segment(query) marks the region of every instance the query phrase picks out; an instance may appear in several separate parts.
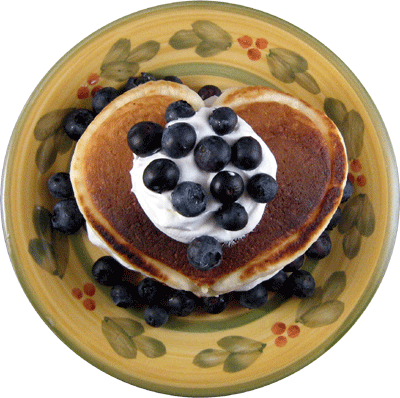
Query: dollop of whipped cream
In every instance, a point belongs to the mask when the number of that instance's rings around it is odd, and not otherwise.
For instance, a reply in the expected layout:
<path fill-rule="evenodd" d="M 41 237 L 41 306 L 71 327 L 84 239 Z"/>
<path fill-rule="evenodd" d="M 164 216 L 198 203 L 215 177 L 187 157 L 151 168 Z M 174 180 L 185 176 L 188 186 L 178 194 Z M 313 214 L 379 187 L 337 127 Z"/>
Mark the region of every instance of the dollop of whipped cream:
<path fill-rule="evenodd" d="M 232 244 L 252 231 L 260 221 L 263 215 L 266 204 L 255 202 L 245 190 L 237 202 L 244 207 L 248 215 L 248 223 L 244 228 L 238 231 L 231 231 L 224 229 L 217 224 L 214 218 L 214 213 L 223 205 L 213 197 L 209 189 L 211 181 L 217 173 L 206 172 L 200 169 L 195 162 L 193 150 L 183 158 L 173 159 L 180 171 L 179 183 L 186 181 L 191 181 L 202 185 L 207 193 L 207 206 L 205 211 L 196 217 L 186 217 L 178 213 L 172 205 L 171 196 L 172 191 L 157 193 L 150 190 L 143 184 L 143 171 L 154 159 L 169 158 L 162 150 L 152 155 L 147 157 L 140 157 L 134 154 L 133 166 L 131 170 L 132 190 L 145 213 L 156 227 L 171 238 L 184 243 L 190 243 L 194 238 L 204 235 L 212 236 L 220 242 Z M 236 172 L 241 176 L 246 186 L 249 179 L 254 175 L 260 173 L 268 174 L 276 179 L 277 163 L 271 151 L 265 143 L 244 120 L 238 117 L 238 123 L 232 132 L 221 137 L 231 146 L 239 139 L 246 136 L 252 137 L 260 143 L 262 150 L 262 161 L 256 169 L 250 170 L 241 170 L 230 163 L 222 170 Z M 215 108 L 209 106 L 200 109 L 194 116 L 175 120 L 167 124 L 167 126 L 179 122 L 190 123 L 195 129 L 197 136 L 196 144 L 205 136 L 216 135 L 208 121 L 209 116 Z"/>

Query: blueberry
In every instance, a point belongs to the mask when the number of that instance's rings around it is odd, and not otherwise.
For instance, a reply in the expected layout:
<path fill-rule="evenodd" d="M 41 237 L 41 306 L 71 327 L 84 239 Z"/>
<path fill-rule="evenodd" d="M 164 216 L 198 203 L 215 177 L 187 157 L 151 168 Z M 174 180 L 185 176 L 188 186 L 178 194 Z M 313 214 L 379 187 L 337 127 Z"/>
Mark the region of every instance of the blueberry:
<path fill-rule="evenodd" d="M 248 291 L 238 292 L 237 293 L 239 303 L 244 307 L 249 309 L 253 309 L 258 308 L 266 303 L 268 299 L 268 292 L 264 285 L 260 283 Z"/>
<path fill-rule="evenodd" d="M 135 84 L 138 86 L 142 84 L 146 83 L 150 81 L 156 81 L 156 79 L 154 75 L 150 73 L 146 72 L 142 72 L 141 75 L 135 78 Z"/>
<path fill-rule="evenodd" d="M 342 210 L 338 207 L 331 219 L 326 229 L 327 230 L 329 231 L 333 229 L 339 224 L 342 214 Z"/>
<path fill-rule="evenodd" d="M 245 170 L 252 170 L 258 167 L 262 160 L 262 148 L 259 142 L 254 138 L 249 136 L 245 136 L 236 141 L 232 147 L 232 163 L 240 169 Z"/>
<path fill-rule="evenodd" d="M 276 180 L 271 176 L 262 172 L 251 177 L 248 182 L 246 188 L 248 193 L 253 200 L 259 203 L 267 203 L 274 199 L 278 191 L 278 185 Z"/>
<path fill-rule="evenodd" d="M 195 148 L 194 153 L 195 162 L 200 169 L 209 172 L 217 172 L 222 170 L 229 162 L 231 158 L 231 149 L 228 143 L 222 138 L 218 136 L 207 136 L 199 141 Z"/>
<path fill-rule="evenodd" d="M 139 296 L 141 297 L 143 302 L 149 304 L 153 303 L 156 301 L 160 302 L 163 295 L 166 290 L 164 285 L 162 283 L 155 280 L 149 277 L 147 277 L 140 281 L 137 287 Z"/>
<path fill-rule="evenodd" d="M 332 243 L 329 235 L 327 232 L 323 232 L 318 238 L 309 248 L 306 252 L 306 256 L 313 259 L 322 259 L 329 255 L 330 252 L 332 247 Z"/>
<path fill-rule="evenodd" d="M 282 270 L 281 270 L 277 273 L 271 278 L 264 282 L 263 283 L 267 290 L 272 292 L 276 292 L 280 290 L 284 285 L 288 277 L 287 273 Z"/>
<path fill-rule="evenodd" d="M 165 120 L 168 122 L 179 119 L 180 118 L 188 118 L 194 115 L 195 115 L 195 111 L 191 105 L 187 102 L 183 100 L 179 100 L 168 105 L 165 115 Z"/>
<path fill-rule="evenodd" d="M 353 184 L 348 177 L 344 188 L 344 190 L 343 195 L 341 201 L 341 203 L 347 202 L 349 200 L 353 193 L 354 189 Z"/>
<path fill-rule="evenodd" d="M 183 84 L 182 80 L 179 77 L 171 75 L 172 76 L 166 76 L 161 80 L 169 81 L 181 84 Z"/>
<path fill-rule="evenodd" d="M 234 203 L 222 205 L 214 214 L 217 224 L 222 228 L 231 231 L 237 231 L 243 229 L 247 225 L 248 219 L 248 215 L 245 209 L 240 203 L 234 202 Z"/>
<path fill-rule="evenodd" d="M 200 184 L 188 181 L 186 181 L 177 185 L 173 191 L 171 195 L 172 204 L 176 211 L 180 214 L 186 217 L 195 217 L 204 212 L 206 208 L 207 204 L 206 197 L 206 192 Z"/>
<path fill-rule="evenodd" d="M 177 290 L 172 293 L 168 299 L 168 310 L 170 314 L 183 317 L 187 316 L 195 310 L 197 306 L 197 298 L 193 293 L 186 291 L 181 290 Z"/>
<path fill-rule="evenodd" d="M 60 199 L 66 199 L 74 196 L 74 194 L 71 182 L 69 173 L 62 172 L 58 172 L 50 176 L 47 182 L 47 186 L 50 194 L 55 198 Z"/>
<path fill-rule="evenodd" d="M 297 258 L 290 263 L 286 265 L 283 269 L 286 272 L 292 272 L 298 270 L 303 266 L 305 259 L 305 254 L 298 256 Z"/>
<path fill-rule="evenodd" d="M 92 101 L 92 105 L 93 109 L 96 114 L 100 113 L 106 106 L 116 98 L 118 97 L 119 93 L 115 88 L 111 87 L 104 87 L 97 91 L 94 95 Z"/>
<path fill-rule="evenodd" d="M 142 72 L 140 76 L 133 76 L 128 79 L 123 90 L 123 91 L 127 91 L 140 85 L 148 82 L 149 81 L 155 81 L 156 79 L 152 74 L 144 72 Z"/>
<path fill-rule="evenodd" d="M 215 175 L 210 184 L 210 191 L 213 196 L 217 200 L 222 203 L 232 203 L 238 199 L 242 195 L 244 191 L 244 183 L 242 177 L 237 173 L 230 171 L 221 171 Z"/>
<path fill-rule="evenodd" d="M 112 286 L 117 284 L 121 282 L 124 271 L 124 267 L 116 260 L 110 256 L 103 256 L 94 263 L 92 267 L 92 274 L 95 280 L 102 285 L 107 286 Z"/>
<path fill-rule="evenodd" d="M 163 307 L 159 306 L 148 306 L 144 311 L 144 319 L 147 324 L 153 327 L 160 327 L 164 325 L 168 322 L 169 317 L 168 313 Z"/>
<path fill-rule="evenodd" d="M 212 297 L 203 297 L 201 300 L 201 305 L 203 310 L 208 313 L 213 314 L 218 314 L 224 311 L 228 305 L 229 303 L 229 299 L 227 295 L 223 294 L 218 296 Z"/>
<path fill-rule="evenodd" d="M 299 298 L 307 298 L 312 296 L 315 290 L 315 281 L 312 275 L 308 271 L 302 270 L 297 270 L 292 273 L 288 278 L 285 284 L 284 290 L 285 288 L 287 295 L 292 295 Z"/>
<path fill-rule="evenodd" d="M 187 251 L 187 255 L 189 263 L 194 267 L 199 270 L 203 271 L 207 271 L 212 269 L 218 266 L 221 262 L 223 256 L 222 253 L 222 247 L 220 243 L 214 238 L 210 236 L 204 236 L 204 235 L 194 239 L 189 243 Z"/>
<path fill-rule="evenodd" d="M 161 143 L 163 151 L 171 158 L 180 158 L 184 157 L 189 154 L 194 147 L 196 142 L 197 137 L 196 132 L 193 126 L 187 123 L 181 122 L 177 122 L 165 128 L 162 135 L 162 139 Z"/>
<path fill-rule="evenodd" d="M 219 107 L 214 110 L 210 115 L 208 120 L 215 133 L 219 135 L 225 135 L 231 133 L 234 129 L 238 121 L 238 118 L 235 112 L 231 108 L 227 107 Z"/>
<path fill-rule="evenodd" d="M 149 189 L 155 192 L 160 193 L 174 189 L 178 182 L 180 174 L 179 169 L 175 163 L 169 159 L 165 159 L 161 158 L 152 161 L 145 169 L 143 173 L 143 181 L 145 186 Z"/>
<path fill-rule="evenodd" d="M 199 89 L 198 94 L 203 100 L 205 100 L 213 96 L 220 96 L 222 92 L 221 91 L 217 86 L 213 85 L 205 85 Z"/>
<path fill-rule="evenodd" d="M 68 199 L 64 199 L 58 202 L 54 205 L 53 212 L 51 220 L 52 227 L 56 230 L 60 231 L 67 234 L 71 234 L 77 232 L 83 225 L 85 221 L 83 216 L 78 207 L 76 200 L 73 197 Z"/>
<path fill-rule="evenodd" d="M 135 285 L 123 282 L 119 284 L 112 287 L 110 294 L 114 304 L 122 308 L 128 308 L 134 306 L 137 302 L 137 290 Z"/>
<path fill-rule="evenodd" d="M 74 109 L 66 116 L 63 122 L 65 132 L 71 139 L 77 141 L 83 134 L 86 130 L 90 123 L 93 121 L 94 117 L 93 113 L 87 109 Z"/>
<path fill-rule="evenodd" d="M 161 142 L 163 130 L 163 127 L 157 123 L 149 121 L 144 121 L 136 124 L 130 129 L 127 136 L 127 140 L 129 148 L 138 156 L 142 157 L 146 157 L 152 155 L 161 149 Z"/>

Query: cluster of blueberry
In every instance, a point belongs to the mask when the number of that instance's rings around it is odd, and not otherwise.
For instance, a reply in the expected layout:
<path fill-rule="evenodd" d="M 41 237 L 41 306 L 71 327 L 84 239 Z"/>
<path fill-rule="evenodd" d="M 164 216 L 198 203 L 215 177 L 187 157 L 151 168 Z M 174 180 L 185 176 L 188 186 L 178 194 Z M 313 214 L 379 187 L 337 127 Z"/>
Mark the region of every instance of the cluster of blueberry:
<path fill-rule="evenodd" d="M 193 181 L 184 181 L 179 183 L 180 171 L 173 159 L 183 158 L 193 151 L 195 163 L 202 172 L 216 173 L 211 182 L 209 189 L 212 195 L 221 205 L 214 215 L 216 222 L 221 228 L 232 231 L 242 230 L 248 223 L 248 215 L 244 206 L 237 202 L 246 189 L 250 197 L 258 203 L 267 203 L 275 197 L 278 187 L 276 180 L 268 174 L 260 173 L 251 176 L 246 186 L 240 174 L 232 171 L 222 170 L 230 163 L 241 170 L 255 170 L 262 161 L 262 147 L 256 139 L 250 136 L 239 138 L 231 147 L 223 137 L 234 130 L 238 122 L 238 116 L 230 107 L 218 107 L 209 115 L 208 122 L 216 134 L 204 137 L 197 142 L 197 134 L 193 125 L 184 121 L 178 121 L 164 128 L 157 123 L 145 121 L 136 124 L 129 130 L 127 138 L 128 144 L 133 153 L 140 157 L 148 157 L 161 150 L 168 157 L 155 159 L 148 164 L 143 173 L 143 183 L 149 190 L 160 194 L 171 190 L 171 203 L 178 213 L 186 217 L 195 217 L 203 213 L 207 206 L 207 192 L 203 186 Z M 188 249 L 188 260 L 196 268 L 203 271 L 211 269 L 220 264 L 222 257 L 222 246 L 215 238 L 208 236 L 200 236 L 190 243 Z M 168 105 L 165 115 L 166 122 L 185 119 L 195 115 L 193 107 L 185 101 L 181 100 Z"/>

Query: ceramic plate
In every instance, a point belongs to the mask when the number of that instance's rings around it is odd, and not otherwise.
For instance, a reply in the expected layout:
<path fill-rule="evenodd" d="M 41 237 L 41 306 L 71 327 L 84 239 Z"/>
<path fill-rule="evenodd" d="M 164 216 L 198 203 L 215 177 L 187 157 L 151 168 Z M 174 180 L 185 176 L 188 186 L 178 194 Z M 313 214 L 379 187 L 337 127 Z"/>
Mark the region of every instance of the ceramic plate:
<path fill-rule="evenodd" d="M 397 172 L 389 138 L 375 106 L 357 79 L 337 57 L 320 43 L 299 29 L 268 14 L 240 6 L 209 2 L 191 2 L 165 5 L 129 15 L 101 29 L 85 39 L 63 57 L 42 80 L 26 105 L 18 121 L 9 146 L 3 177 L 3 222 L 10 256 L 21 284 L 33 305 L 46 323 L 62 341 L 89 362 L 113 376 L 140 387 L 173 395 L 210 396 L 238 393 L 269 384 L 297 371 L 325 352 L 349 329 L 369 303 L 383 276 L 394 244 L 398 215 Z M 175 318 L 162 328 L 152 328 L 143 321 L 143 311 L 118 308 L 111 301 L 108 288 L 96 284 L 91 275 L 91 266 L 104 252 L 89 243 L 84 229 L 75 235 L 65 236 L 49 231 L 49 215 L 55 202 L 48 193 L 45 182 L 52 173 L 68 170 L 75 144 L 63 133 L 62 120 L 71 107 L 90 107 L 92 94 L 104 86 L 121 87 L 128 77 L 149 71 L 157 76 L 176 75 L 195 90 L 206 84 L 214 84 L 222 88 L 241 85 L 265 85 L 290 93 L 325 111 L 340 128 L 348 149 L 350 177 L 356 189 L 351 200 L 342 205 L 343 217 L 339 227 L 332 232 L 333 252 L 321 261 L 307 261 L 304 268 L 312 272 L 317 282 L 317 293 L 309 300 L 292 299 L 284 301 L 273 296 L 265 306 L 255 310 L 230 309 L 219 315 L 196 314 L 185 318 Z"/>

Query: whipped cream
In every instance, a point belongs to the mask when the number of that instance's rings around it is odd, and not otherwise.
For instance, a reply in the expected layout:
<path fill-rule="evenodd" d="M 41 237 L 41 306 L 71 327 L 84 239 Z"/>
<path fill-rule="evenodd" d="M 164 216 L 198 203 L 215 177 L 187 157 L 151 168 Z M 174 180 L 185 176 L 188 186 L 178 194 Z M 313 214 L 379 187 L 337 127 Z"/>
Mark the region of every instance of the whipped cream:
<path fill-rule="evenodd" d="M 184 243 L 189 243 L 195 238 L 202 235 L 212 236 L 222 243 L 232 243 L 236 240 L 242 238 L 253 230 L 262 218 L 266 204 L 255 202 L 245 191 L 237 201 L 245 208 L 248 214 L 248 223 L 244 228 L 238 231 L 229 231 L 218 226 L 214 219 L 214 212 L 221 207 L 221 203 L 214 198 L 209 190 L 210 183 L 217 173 L 211 173 L 201 170 L 195 162 L 193 149 L 187 156 L 177 159 L 173 159 L 180 171 L 180 177 L 178 183 L 185 181 L 191 181 L 202 185 L 207 193 L 207 209 L 197 217 L 186 217 L 178 213 L 174 208 L 171 201 L 171 191 L 160 193 L 153 192 L 143 184 L 143 173 L 146 167 L 154 160 L 169 157 L 161 151 L 147 157 L 139 157 L 134 155 L 133 165 L 131 172 L 132 190 L 143 210 L 156 227 L 171 238 Z M 265 143 L 244 120 L 239 117 L 234 131 L 221 137 L 230 145 L 233 145 L 240 137 L 251 136 L 259 142 L 262 148 L 262 162 L 255 170 L 241 170 L 229 163 L 223 170 L 236 172 L 241 176 L 246 186 L 248 180 L 254 175 L 260 173 L 267 173 L 276 179 L 277 163 L 272 153 Z M 179 122 L 189 123 L 195 128 L 197 136 L 196 143 L 206 136 L 216 135 L 208 121 L 209 116 L 215 108 L 211 107 L 203 107 L 192 117 L 171 121 L 167 126 Z"/>

